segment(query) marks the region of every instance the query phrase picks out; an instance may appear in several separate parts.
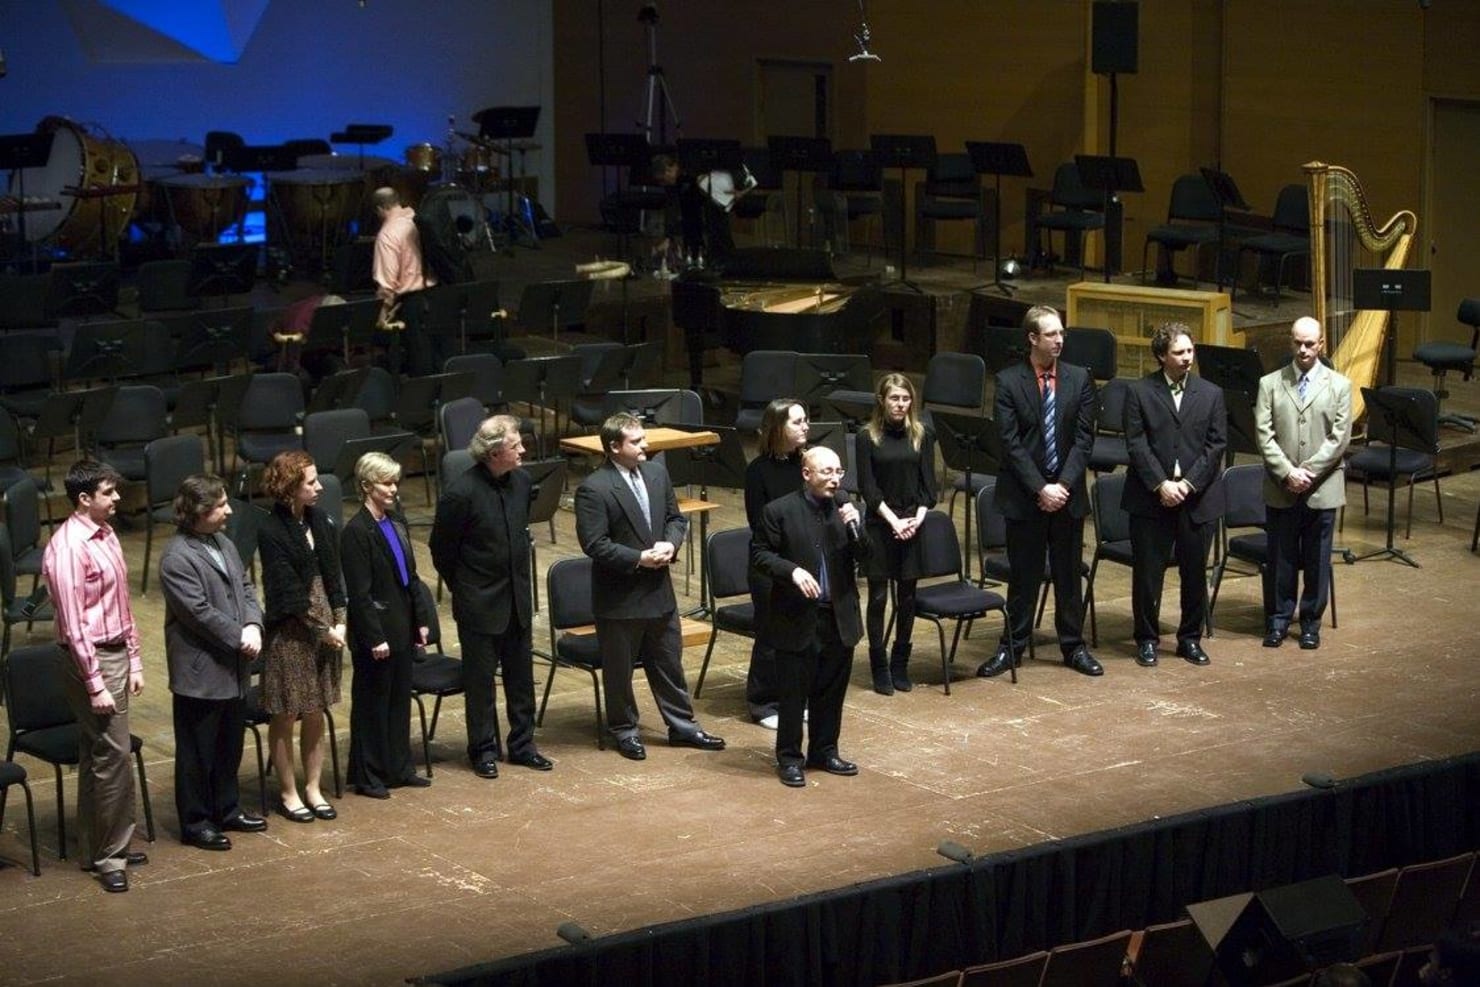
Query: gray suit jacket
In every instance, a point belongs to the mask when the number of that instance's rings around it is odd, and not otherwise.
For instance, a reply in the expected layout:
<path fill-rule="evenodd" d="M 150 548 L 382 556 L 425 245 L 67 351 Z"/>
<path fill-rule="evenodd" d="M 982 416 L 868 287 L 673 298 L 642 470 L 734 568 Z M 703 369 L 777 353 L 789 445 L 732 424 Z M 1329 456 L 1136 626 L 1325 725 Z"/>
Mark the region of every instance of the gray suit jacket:
<path fill-rule="evenodd" d="M 224 700 L 245 696 L 249 665 L 240 652 L 242 628 L 250 624 L 263 625 L 262 611 L 234 544 L 225 536 L 216 538 L 225 563 L 224 570 L 216 565 L 200 539 L 176 533 L 160 557 L 159 580 L 166 606 L 165 641 L 170 690 L 176 694 L 201 699 Z"/>
<path fill-rule="evenodd" d="M 584 553 L 592 558 L 592 605 L 596 618 L 641 619 L 661 617 L 677 608 L 668 568 L 651 569 L 638 566 L 641 553 L 661 540 L 680 546 L 687 532 L 687 521 L 679 511 L 673 486 L 663 465 L 649 461 L 639 465 L 648 496 L 652 516 L 644 518 L 632 488 L 620 469 L 608 459 L 581 484 L 574 497 L 578 539 Z"/>
<path fill-rule="evenodd" d="M 1317 483 L 1304 496 L 1305 504 L 1314 509 L 1331 509 L 1345 505 L 1345 483 L 1343 459 L 1351 434 L 1351 381 L 1324 365 L 1309 385 L 1303 405 L 1297 396 L 1298 370 L 1293 362 L 1260 379 L 1255 411 L 1256 437 L 1266 471 L 1263 486 L 1265 504 L 1279 508 L 1293 507 L 1300 498 L 1286 489 L 1283 483 L 1295 467 L 1304 467 L 1317 474 Z"/>

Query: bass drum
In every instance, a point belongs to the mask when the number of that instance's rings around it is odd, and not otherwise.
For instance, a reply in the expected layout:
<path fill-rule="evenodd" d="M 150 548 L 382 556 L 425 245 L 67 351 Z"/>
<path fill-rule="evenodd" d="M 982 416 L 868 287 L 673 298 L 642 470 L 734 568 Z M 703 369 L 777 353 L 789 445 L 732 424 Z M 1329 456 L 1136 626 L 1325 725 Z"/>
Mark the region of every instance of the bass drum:
<path fill-rule="evenodd" d="M 140 172 L 136 155 L 123 143 L 88 133 L 79 125 L 63 117 L 48 116 L 37 125 L 37 132 L 53 132 L 54 138 L 46 166 L 24 170 L 24 189 L 27 197 L 58 201 L 60 210 L 39 210 L 26 214 L 27 241 L 49 243 L 70 254 L 110 255 L 133 217 L 139 200 Z M 12 179 L 12 194 L 20 194 L 20 181 Z M 71 194 L 65 189 L 82 190 L 82 195 Z M 118 191 L 108 195 L 107 190 L 118 186 Z"/>

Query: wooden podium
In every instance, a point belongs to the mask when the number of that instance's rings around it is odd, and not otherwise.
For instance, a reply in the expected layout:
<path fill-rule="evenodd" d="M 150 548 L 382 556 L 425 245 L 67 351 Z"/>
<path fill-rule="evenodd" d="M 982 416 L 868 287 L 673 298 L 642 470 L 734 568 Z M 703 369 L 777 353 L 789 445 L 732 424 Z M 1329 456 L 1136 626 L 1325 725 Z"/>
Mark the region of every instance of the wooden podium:
<path fill-rule="evenodd" d="M 1068 286 L 1066 325 L 1105 328 L 1115 332 L 1120 351 L 1121 376 L 1129 375 L 1131 366 L 1136 367 L 1135 376 L 1150 372 L 1156 364 L 1149 351 L 1150 337 L 1158 325 L 1171 321 L 1183 322 L 1192 329 L 1195 342 L 1240 347 L 1244 345 L 1242 334 L 1233 329 L 1230 295 L 1220 292 L 1210 292 L 1084 281 Z"/>

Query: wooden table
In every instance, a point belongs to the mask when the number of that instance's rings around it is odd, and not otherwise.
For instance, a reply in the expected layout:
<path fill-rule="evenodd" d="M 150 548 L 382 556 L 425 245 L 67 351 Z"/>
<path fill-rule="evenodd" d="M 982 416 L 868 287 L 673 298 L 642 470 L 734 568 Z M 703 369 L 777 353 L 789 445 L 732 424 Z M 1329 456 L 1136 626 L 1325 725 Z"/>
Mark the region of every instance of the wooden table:
<path fill-rule="evenodd" d="M 678 449 L 719 444 L 720 439 L 717 433 L 710 431 L 695 431 L 657 426 L 645 429 L 648 453 L 654 453 L 672 449 Z M 566 436 L 560 440 L 560 451 L 571 454 L 602 455 L 606 452 L 602 447 L 600 436 L 596 435 Z"/>

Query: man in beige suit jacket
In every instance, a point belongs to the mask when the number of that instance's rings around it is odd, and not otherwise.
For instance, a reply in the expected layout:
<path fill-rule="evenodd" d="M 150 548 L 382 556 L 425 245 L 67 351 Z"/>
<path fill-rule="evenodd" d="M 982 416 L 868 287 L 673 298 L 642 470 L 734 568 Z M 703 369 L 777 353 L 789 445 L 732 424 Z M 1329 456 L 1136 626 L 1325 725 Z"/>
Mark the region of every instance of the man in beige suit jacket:
<path fill-rule="evenodd" d="M 1331 550 L 1336 509 L 1345 503 L 1343 456 L 1349 443 L 1351 426 L 1351 381 L 1320 362 L 1324 341 L 1321 324 L 1311 316 L 1297 319 L 1291 328 L 1292 363 L 1261 378 L 1255 411 L 1257 439 L 1266 470 L 1263 490 L 1267 513 L 1271 598 L 1265 600 L 1267 624 L 1264 646 L 1279 647 L 1297 617 L 1300 625 L 1299 645 L 1303 649 L 1319 648 L 1319 628 L 1329 595 Z M 1302 584 L 1297 610 L 1296 590 L 1297 572 Z"/>

